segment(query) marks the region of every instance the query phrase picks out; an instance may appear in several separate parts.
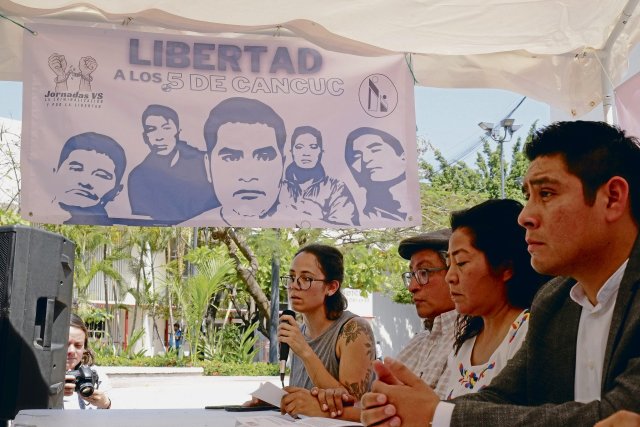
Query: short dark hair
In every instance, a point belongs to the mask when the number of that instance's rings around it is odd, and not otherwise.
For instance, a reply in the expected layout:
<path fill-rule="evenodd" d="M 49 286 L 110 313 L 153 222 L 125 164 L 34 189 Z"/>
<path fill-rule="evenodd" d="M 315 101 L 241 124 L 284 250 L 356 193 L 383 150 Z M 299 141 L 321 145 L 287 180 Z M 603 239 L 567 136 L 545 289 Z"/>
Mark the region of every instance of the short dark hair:
<path fill-rule="evenodd" d="M 576 121 L 574 122 L 556 122 L 536 132 L 531 140 L 524 146 L 524 151 L 528 159 L 532 161 L 541 156 L 561 155 L 569 172 L 579 178 L 582 184 L 584 199 L 587 204 L 593 205 L 598 189 L 610 179 L 615 176 L 619 176 L 625 179 L 629 186 L 629 194 L 631 213 L 637 225 L 640 221 L 640 144 L 637 138 L 628 136 L 618 127 L 602 122 Z"/>
<path fill-rule="evenodd" d="M 337 291 L 333 295 L 325 297 L 325 306 L 328 319 L 333 320 L 337 319 L 346 310 L 348 303 L 341 291 L 342 284 L 344 279 L 344 262 L 342 253 L 337 248 L 327 245 L 314 243 L 304 246 L 297 251 L 294 256 L 304 252 L 314 255 L 319 266 L 325 276 L 325 281 L 338 281 L 340 285 Z"/>
<path fill-rule="evenodd" d="M 115 184 L 114 189 L 105 194 L 101 200 L 103 204 L 112 200 L 119 192 L 121 188 L 120 184 L 126 168 L 126 157 L 124 149 L 112 138 L 102 134 L 91 132 L 87 132 L 73 136 L 66 141 L 61 150 L 57 170 L 59 171 L 60 167 L 69 156 L 71 152 L 78 150 L 93 151 L 107 156 L 114 162 L 115 170 Z"/>
<path fill-rule="evenodd" d="M 345 147 L 345 160 L 356 182 L 362 187 L 369 178 L 365 171 L 358 171 L 354 169 L 352 165 L 355 159 L 355 154 L 353 146 L 356 139 L 364 135 L 374 135 L 378 136 L 393 149 L 398 156 L 401 156 L 405 152 L 403 147 L 399 140 L 392 135 L 379 129 L 368 127 L 361 127 L 352 131 L 347 137 Z"/>
<path fill-rule="evenodd" d="M 175 124 L 178 131 L 179 129 L 179 120 L 177 112 L 171 108 L 166 106 L 155 104 L 151 104 L 144 110 L 141 117 L 142 125 L 144 126 L 148 117 L 151 116 L 159 116 L 164 118 L 168 120 L 172 120 Z"/>
<path fill-rule="evenodd" d="M 75 327 L 82 330 L 85 335 L 84 346 L 84 350 L 82 358 L 80 364 L 90 366 L 94 364 L 95 355 L 89 345 L 89 336 L 88 329 L 86 325 L 80 316 L 74 313 L 71 313 L 70 320 L 70 327 Z M 78 366 L 74 367 L 75 370 Z"/>
<path fill-rule="evenodd" d="M 203 131 L 208 153 L 212 152 L 217 142 L 219 128 L 223 125 L 229 123 L 260 124 L 264 124 L 274 129 L 278 148 L 281 154 L 284 155 L 284 147 L 286 140 L 286 131 L 283 119 L 269 106 L 260 101 L 254 99 L 239 97 L 233 97 L 222 101 L 212 109 L 205 123 Z"/>
<path fill-rule="evenodd" d="M 463 228 L 470 233 L 472 246 L 484 254 L 491 270 L 496 273 L 501 269 L 508 268 L 512 270 L 512 277 L 505 282 L 508 303 L 512 306 L 524 309 L 529 307 L 537 291 L 549 278 L 538 273 L 532 268 L 525 238 L 526 230 L 518 224 L 518 217 L 523 208 L 522 204 L 517 201 L 509 199 L 491 199 L 465 210 L 453 212 L 450 219 L 452 231 Z M 476 335 L 482 330 L 483 325 L 482 318 L 464 315 L 459 317 L 456 327 L 455 336 L 456 353 L 464 341 Z"/>
<path fill-rule="evenodd" d="M 292 134 L 291 139 L 291 146 L 293 146 L 298 137 L 302 135 L 309 134 L 315 137 L 321 148 L 323 143 L 322 136 L 320 131 L 314 127 L 310 126 L 300 126 L 295 128 Z"/>

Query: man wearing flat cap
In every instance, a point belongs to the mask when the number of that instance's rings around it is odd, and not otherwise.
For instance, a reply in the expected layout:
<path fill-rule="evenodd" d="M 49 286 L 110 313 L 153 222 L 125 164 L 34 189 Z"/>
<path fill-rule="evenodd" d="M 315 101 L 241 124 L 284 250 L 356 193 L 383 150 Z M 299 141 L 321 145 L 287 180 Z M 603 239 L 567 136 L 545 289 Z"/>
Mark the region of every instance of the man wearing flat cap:
<path fill-rule="evenodd" d="M 446 270 L 446 257 L 451 229 L 443 229 L 414 236 L 401 241 L 398 250 L 400 256 L 410 261 L 408 272 L 403 273 L 403 280 L 407 288 L 411 292 L 418 316 L 424 320 L 425 330 L 416 335 L 400 352 L 396 358 L 419 376 L 442 398 L 446 398 L 447 372 L 447 357 L 453 348 L 454 336 L 454 326 L 457 314 L 450 296 L 449 286 L 445 280 Z"/>

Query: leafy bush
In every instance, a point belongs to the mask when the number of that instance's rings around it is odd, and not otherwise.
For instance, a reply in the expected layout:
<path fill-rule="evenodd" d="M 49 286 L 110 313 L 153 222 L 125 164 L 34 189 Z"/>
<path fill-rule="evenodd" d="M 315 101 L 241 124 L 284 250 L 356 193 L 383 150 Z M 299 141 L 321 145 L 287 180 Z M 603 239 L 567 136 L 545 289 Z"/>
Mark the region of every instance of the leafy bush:
<path fill-rule="evenodd" d="M 128 355 L 96 354 L 96 364 L 100 366 L 127 366 L 150 367 L 185 367 L 192 366 L 188 359 L 182 358 L 179 359 L 174 352 L 169 352 L 169 353 L 157 355 L 152 357 L 132 357 Z"/>
<path fill-rule="evenodd" d="M 216 360 L 222 362 L 232 362 L 244 364 L 250 364 L 258 350 L 254 346 L 258 338 L 254 332 L 258 326 L 257 322 L 246 329 L 239 325 L 228 323 L 221 328 L 209 328 L 208 333 L 203 336 L 200 349 L 203 360 Z"/>
<path fill-rule="evenodd" d="M 101 353 L 96 353 L 96 364 L 100 366 L 126 366 L 149 367 L 202 367 L 204 370 L 204 375 L 213 376 L 277 376 L 279 372 L 278 365 L 259 362 L 248 363 L 228 362 L 224 362 L 217 360 L 204 361 L 198 360 L 191 362 L 190 358 L 178 358 L 175 352 L 171 351 L 165 354 L 162 354 L 151 357 L 134 357 Z"/>
<path fill-rule="evenodd" d="M 201 361 L 199 365 L 203 367 L 205 375 L 214 376 L 277 376 L 279 373 L 279 369 L 277 364 L 270 364 L 261 362 L 249 363 L 224 362 L 214 360 L 210 361 Z"/>

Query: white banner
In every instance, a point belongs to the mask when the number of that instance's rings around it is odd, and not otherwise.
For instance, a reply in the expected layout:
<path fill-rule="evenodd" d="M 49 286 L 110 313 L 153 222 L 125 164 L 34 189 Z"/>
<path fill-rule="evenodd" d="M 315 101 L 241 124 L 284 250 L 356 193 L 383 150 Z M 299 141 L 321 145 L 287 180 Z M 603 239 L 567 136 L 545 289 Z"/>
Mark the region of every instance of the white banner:
<path fill-rule="evenodd" d="M 22 146 L 22 216 L 31 221 L 46 223 L 277 227 L 392 227 L 420 225 L 421 217 L 417 165 L 413 79 L 402 55 L 363 57 L 324 50 L 302 39 L 282 36 L 249 36 L 137 31 L 122 27 L 47 22 L 32 25 L 39 35 L 25 38 L 24 124 Z"/>

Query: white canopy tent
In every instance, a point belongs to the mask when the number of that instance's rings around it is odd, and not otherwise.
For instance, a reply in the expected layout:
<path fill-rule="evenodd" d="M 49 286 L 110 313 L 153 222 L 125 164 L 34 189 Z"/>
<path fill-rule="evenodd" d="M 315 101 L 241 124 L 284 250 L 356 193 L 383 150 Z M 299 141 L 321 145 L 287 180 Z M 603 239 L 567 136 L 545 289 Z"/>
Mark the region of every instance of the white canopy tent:
<path fill-rule="evenodd" d="M 612 88 L 620 82 L 626 70 L 629 52 L 640 40 L 639 0 L 298 0 L 232 1 L 210 0 L 98 0 L 79 2 L 64 0 L 0 0 L 0 14 L 26 26 L 35 18 L 83 21 L 209 33 L 272 34 L 281 36 L 293 33 L 328 49 L 364 55 L 382 55 L 392 52 L 404 52 L 419 85 L 446 88 L 498 88 L 514 91 L 547 103 L 575 117 L 585 114 L 604 101 L 605 109 L 611 105 Z M 21 55 L 23 37 L 37 37 L 9 20 L 0 18 L 0 80 L 21 80 L 23 73 Z"/>

